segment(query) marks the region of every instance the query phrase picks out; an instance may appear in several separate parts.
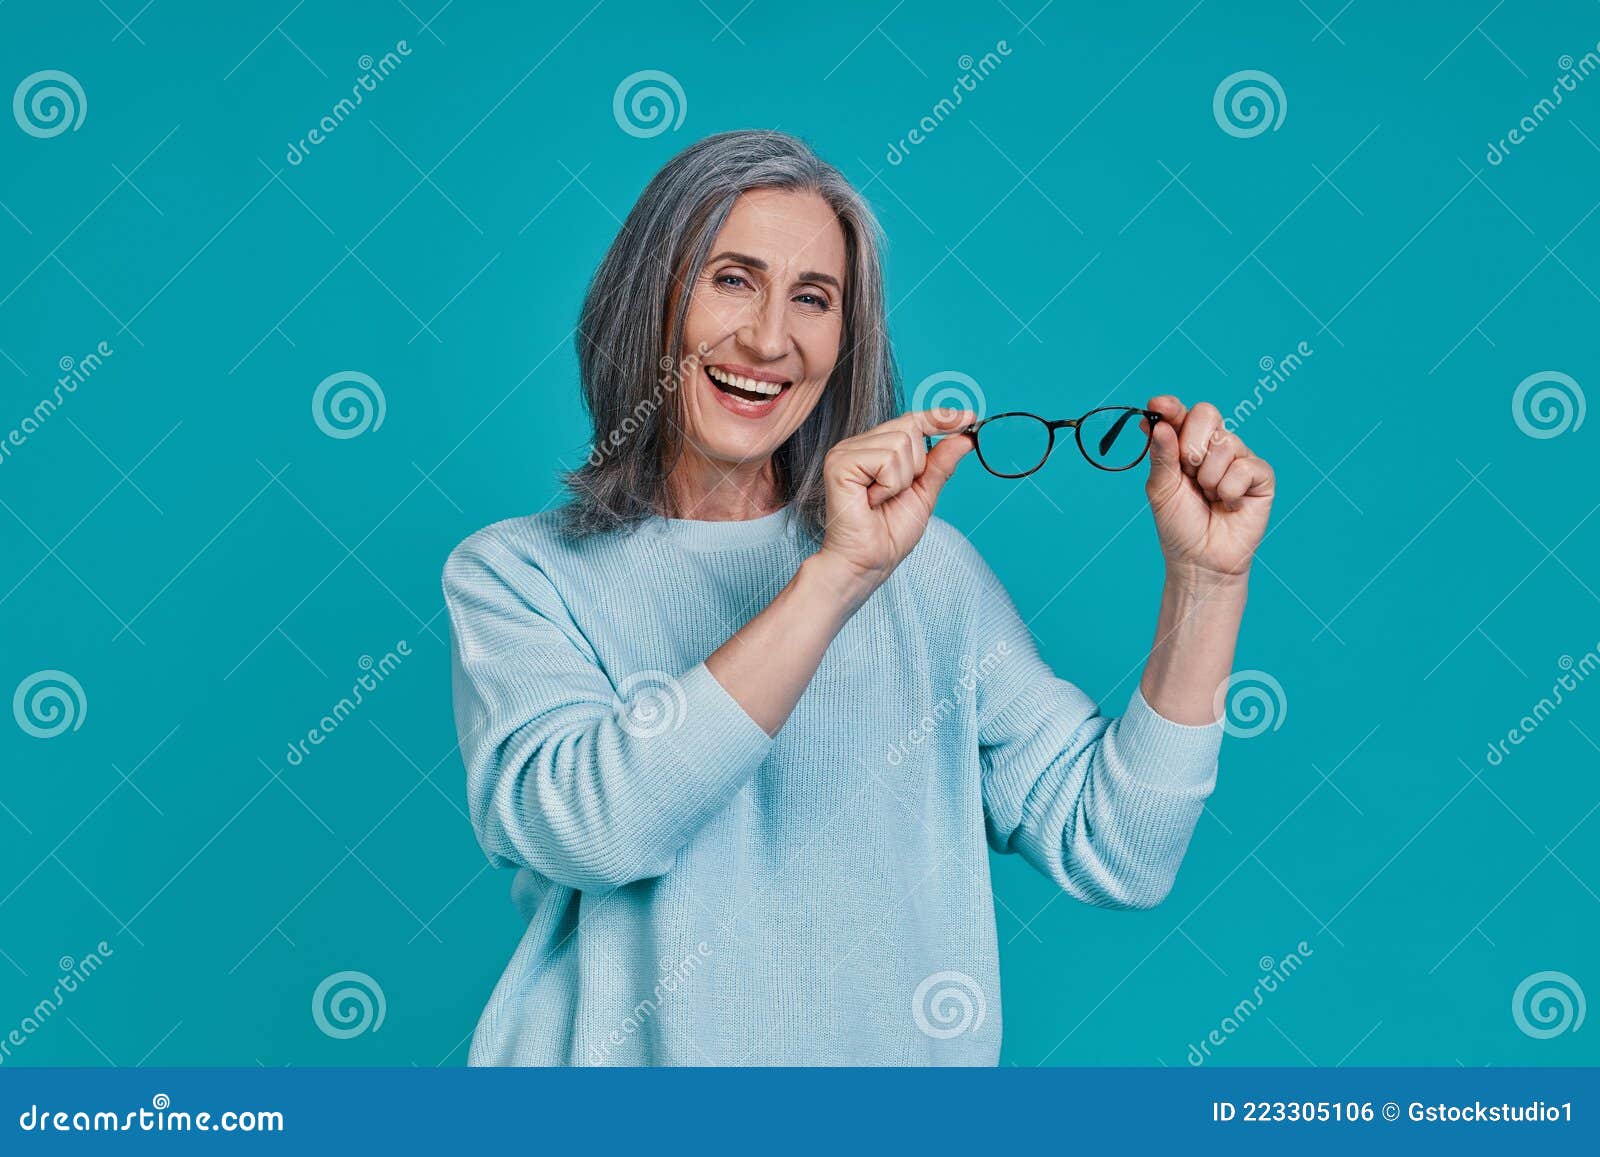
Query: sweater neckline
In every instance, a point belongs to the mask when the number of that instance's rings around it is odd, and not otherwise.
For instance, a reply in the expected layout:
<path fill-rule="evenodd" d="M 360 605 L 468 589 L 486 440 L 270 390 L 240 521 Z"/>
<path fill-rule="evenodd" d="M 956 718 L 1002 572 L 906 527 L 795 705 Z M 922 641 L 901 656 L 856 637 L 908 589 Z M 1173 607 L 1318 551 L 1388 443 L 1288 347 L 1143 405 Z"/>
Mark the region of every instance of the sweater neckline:
<path fill-rule="evenodd" d="M 648 521 L 651 532 L 663 540 L 694 549 L 705 550 L 734 549 L 768 542 L 796 531 L 793 502 L 769 514 L 749 519 L 713 520 L 670 518 L 655 516 Z"/>

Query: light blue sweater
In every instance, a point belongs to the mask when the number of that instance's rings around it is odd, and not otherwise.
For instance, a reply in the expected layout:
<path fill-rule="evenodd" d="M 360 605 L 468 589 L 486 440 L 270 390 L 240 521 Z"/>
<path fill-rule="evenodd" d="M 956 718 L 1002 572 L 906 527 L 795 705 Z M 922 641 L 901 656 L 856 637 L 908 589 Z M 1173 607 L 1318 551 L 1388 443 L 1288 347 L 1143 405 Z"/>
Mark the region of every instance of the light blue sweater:
<path fill-rule="evenodd" d="M 703 661 L 784 587 L 811 549 L 788 509 L 746 522 L 653 519 L 635 534 L 567 541 L 551 513 L 499 523 L 471 536 L 449 556 L 443 582 L 453 630 L 455 708 L 475 834 L 493 866 L 518 868 L 511 892 L 528 926 L 484 1010 L 470 1045 L 469 1064 L 996 1064 L 1002 1040 L 997 935 L 987 850 L 1019 854 L 1073 897 L 1105 907 L 1151 907 L 1167 895 L 1215 776 L 1221 726 L 1183 726 L 1159 716 L 1136 691 L 1120 719 L 1102 715 L 1085 692 L 1053 675 L 999 581 L 959 531 L 935 517 L 919 545 L 843 628 L 780 734 L 769 738 L 709 672 Z M 1061 959 L 1062 985 L 1071 983 L 1072 960 Z"/>

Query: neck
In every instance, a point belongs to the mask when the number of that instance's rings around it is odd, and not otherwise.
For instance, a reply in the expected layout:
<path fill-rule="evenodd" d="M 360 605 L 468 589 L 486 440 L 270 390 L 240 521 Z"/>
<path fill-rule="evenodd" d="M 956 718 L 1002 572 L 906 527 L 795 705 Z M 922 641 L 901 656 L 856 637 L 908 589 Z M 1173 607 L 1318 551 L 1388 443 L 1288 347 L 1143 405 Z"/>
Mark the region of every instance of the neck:
<path fill-rule="evenodd" d="M 730 465 L 710 460 L 691 447 L 686 448 L 667 479 L 667 489 L 674 517 L 707 521 L 742 521 L 764 516 L 783 505 L 772 458 Z"/>

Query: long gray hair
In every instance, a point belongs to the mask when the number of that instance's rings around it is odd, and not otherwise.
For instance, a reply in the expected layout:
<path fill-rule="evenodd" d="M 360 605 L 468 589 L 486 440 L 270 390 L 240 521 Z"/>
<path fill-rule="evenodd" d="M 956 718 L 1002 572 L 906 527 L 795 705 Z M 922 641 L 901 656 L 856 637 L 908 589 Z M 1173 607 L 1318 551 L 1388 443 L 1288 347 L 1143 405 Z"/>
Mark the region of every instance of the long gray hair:
<path fill-rule="evenodd" d="M 736 131 L 709 136 L 679 153 L 650 181 L 626 219 L 588 287 L 577 330 L 577 353 L 585 404 L 593 424 L 593 449 L 584 465 L 563 476 L 571 497 L 563 512 L 563 525 L 575 536 L 629 529 L 654 514 L 675 515 L 666 480 L 685 443 L 678 385 L 698 371 L 700 350 L 685 356 L 681 339 L 694 281 L 738 196 L 752 189 L 813 190 L 834 210 L 848 248 L 841 346 L 836 366 L 813 411 L 772 457 L 781 497 L 794 505 L 801 527 L 820 538 L 824 523 L 823 457 L 832 444 L 891 419 L 899 407 L 899 381 L 888 338 L 881 263 L 882 233 L 869 207 L 842 175 L 797 138 L 773 131 Z"/>

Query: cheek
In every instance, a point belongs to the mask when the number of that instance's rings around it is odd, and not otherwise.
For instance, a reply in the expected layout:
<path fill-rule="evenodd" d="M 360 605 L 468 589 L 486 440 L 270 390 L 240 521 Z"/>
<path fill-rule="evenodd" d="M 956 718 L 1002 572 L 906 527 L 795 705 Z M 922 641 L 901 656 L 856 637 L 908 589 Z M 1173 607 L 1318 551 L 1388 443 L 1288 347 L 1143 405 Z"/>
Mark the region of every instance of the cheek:
<path fill-rule="evenodd" d="M 816 320 L 799 335 L 799 343 L 804 360 L 808 379 L 826 383 L 838 361 L 841 352 L 842 322 L 835 314 L 825 318 Z"/>

